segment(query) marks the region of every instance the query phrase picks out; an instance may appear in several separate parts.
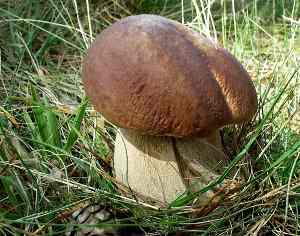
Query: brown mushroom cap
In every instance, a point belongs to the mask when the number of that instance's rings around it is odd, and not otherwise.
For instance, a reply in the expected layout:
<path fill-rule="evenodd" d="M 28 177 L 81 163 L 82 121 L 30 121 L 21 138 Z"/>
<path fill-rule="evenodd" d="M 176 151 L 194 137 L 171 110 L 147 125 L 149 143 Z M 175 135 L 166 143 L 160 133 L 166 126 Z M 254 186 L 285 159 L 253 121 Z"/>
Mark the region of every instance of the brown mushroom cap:
<path fill-rule="evenodd" d="M 96 109 L 107 119 L 120 127 L 136 130 L 142 134 L 157 135 L 165 135 L 179 137 L 204 135 L 227 124 L 244 122 L 250 119 L 257 109 L 257 95 L 249 75 L 238 61 L 225 50 L 197 33 L 174 21 L 156 15 L 137 15 L 122 19 L 106 29 L 96 38 L 88 52 L 83 65 L 83 80 L 86 92 Z"/>

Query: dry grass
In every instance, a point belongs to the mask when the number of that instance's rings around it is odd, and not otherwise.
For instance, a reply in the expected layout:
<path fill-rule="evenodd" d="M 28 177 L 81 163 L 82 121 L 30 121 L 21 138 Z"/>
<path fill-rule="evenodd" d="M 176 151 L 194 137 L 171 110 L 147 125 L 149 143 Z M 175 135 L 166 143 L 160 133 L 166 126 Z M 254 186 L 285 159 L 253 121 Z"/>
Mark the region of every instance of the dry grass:
<path fill-rule="evenodd" d="M 233 6 L 231 1 L 174 1 L 125 1 L 109 0 L 98 2 L 90 1 L 67 1 L 53 0 L 44 2 L 26 0 L 22 1 L 0 1 L 0 45 L 1 49 L 0 72 L 1 97 L 0 120 L 0 235 L 63 235 L 71 212 L 90 202 L 100 202 L 105 203 L 129 218 L 112 223 L 118 225 L 131 224 L 162 235 L 172 232 L 193 232 L 197 235 L 298 235 L 300 231 L 299 217 L 300 205 L 300 184 L 299 180 L 300 154 L 299 124 L 300 104 L 299 74 L 300 56 L 300 4 L 296 1 L 242 1 Z M 136 13 L 156 13 L 178 20 L 220 42 L 240 60 L 251 74 L 259 95 L 260 109 L 253 121 L 242 126 L 226 127 L 222 131 L 226 152 L 232 161 L 218 181 L 224 180 L 232 167 L 238 165 L 247 172 L 246 182 L 238 184 L 231 183 L 232 191 L 220 191 L 212 200 L 213 204 L 204 209 L 195 209 L 188 203 L 198 195 L 184 197 L 175 202 L 176 207 L 160 209 L 154 204 L 137 204 L 134 199 L 119 195 L 109 165 L 113 153 L 114 131 L 112 126 L 104 123 L 103 118 L 85 101 L 81 81 L 81 61 L 91 41 L 97 33 L 120 18 Z M 216 182 L 201 191 L 208 191 Z"/>

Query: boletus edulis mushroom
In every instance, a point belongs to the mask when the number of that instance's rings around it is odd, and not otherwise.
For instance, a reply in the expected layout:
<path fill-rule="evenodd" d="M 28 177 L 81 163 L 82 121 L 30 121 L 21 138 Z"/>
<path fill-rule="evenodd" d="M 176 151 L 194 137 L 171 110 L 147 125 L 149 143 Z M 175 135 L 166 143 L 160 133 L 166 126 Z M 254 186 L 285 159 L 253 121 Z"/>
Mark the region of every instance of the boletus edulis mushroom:
<path fill-rule="evenodd" d="M 142 195 L 168 204 L 187 189 L 196 190 L 202 188 L 221 174 L 226 166 L 226 160 L 220 140 L 219 129 L 224 126 L 247 121 L 253 116 L 257 108 L 257 95 L 249 75 L 239 62 L 227 51 L 215 43 L 177 22 L 155 15 L 137 15 L 124 18 L 101 32 L 97 37 L 90 48 L 83 64 L 83 80 L 85 91 L 95 108 L 99 112 L 108 120 L 120 128 L 116 136 L 114 159 L 114 167 L 116 179 Z M 202 196 L 203 199 L 209 197 L 208 193 Z"/>

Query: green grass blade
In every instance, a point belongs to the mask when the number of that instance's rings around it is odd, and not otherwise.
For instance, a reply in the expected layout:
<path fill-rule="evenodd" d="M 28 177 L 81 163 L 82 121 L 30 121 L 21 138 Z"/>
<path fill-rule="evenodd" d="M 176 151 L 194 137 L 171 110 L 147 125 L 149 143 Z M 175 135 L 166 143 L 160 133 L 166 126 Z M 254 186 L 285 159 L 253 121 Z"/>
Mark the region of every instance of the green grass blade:
<path fill-rule="evenodd" d="M 65 151 L 70 152 L 71 150 L 78 138 L 78 133 L 77 133 L 80 129 L 81 124 L 84 117 L 87 106 L 88 103 L 86 99 L 84 99 L 78 109 L 72 125 L 71 126 L 71 130 L 69 134 L 65 145 L 64 148 Z"/>
<path fill-rule="evenodd" d="M 46 114 L 46 110 L 44 108 L 43 104 L 42 104 L 40 99 L 34 86 L 32 84 L 30 87 L 33 103 L 33 107 L 32 109 L 34 114 L 35 122 L 37 127 L 38 133 L 42 141 L 46 142 L 48 138 L 47 131 L 47 120 L 45 114 Z"/>

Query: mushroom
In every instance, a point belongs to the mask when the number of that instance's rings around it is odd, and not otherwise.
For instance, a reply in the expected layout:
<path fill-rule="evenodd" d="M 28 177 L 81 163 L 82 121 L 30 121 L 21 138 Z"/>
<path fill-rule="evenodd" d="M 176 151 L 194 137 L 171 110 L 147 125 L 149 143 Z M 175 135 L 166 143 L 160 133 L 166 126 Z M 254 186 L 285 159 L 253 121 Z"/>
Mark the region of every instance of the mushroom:
<path fill-rule="evenodd" d="M 106 119 L 119 127 L 115 143 L 114 164 L 116 179 L 130 187 L 134 191 L 145 196 L 168 204 L 188 189 L 197 190 L 216 178 L 221 174 L 226 166 L 226 159 L 222 149 L 220 138 L 219 129 L 226 125 L 245 122 L 251 119 L 257 108 L 257 95 L 249 75 L 239 62 L 227 51 L 208 39 L 177 22 L 155 15 L 138 15 L 127 17 L 115 23 L 103 31 L 97 37 L 90 48 L 83 64 L 83 81 L 85 90 L 96 110 L 100 112 Z M 207 192 L 202 199 L 209 197 Z"/>

